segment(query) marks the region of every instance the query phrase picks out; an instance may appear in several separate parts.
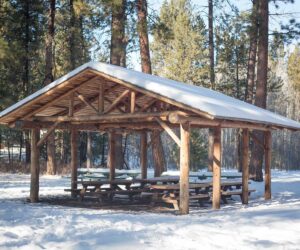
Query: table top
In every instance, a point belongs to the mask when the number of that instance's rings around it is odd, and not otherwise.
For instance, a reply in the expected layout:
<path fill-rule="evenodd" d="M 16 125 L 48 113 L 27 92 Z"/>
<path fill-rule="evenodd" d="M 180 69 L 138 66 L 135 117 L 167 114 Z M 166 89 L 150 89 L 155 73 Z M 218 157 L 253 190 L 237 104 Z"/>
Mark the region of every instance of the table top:
<path fill-rule="evenodd" d="M 180 184 L 171 184 L 165 185 L 158 184 L 154 185 L 151 185 L 150 187 L 151 189 L 160 190 L 179 190 L 180 188 Z M 189 188 L 192 189 L 203 188 L 212 187 L 212 182 L 203 182 L 199 183 L 191 183 L 189 184 Z M 231 186 L 237 186 L 242 185 L 242 181 L 225 181 L 221 182 L 221 184 L 222 187 Z"/>

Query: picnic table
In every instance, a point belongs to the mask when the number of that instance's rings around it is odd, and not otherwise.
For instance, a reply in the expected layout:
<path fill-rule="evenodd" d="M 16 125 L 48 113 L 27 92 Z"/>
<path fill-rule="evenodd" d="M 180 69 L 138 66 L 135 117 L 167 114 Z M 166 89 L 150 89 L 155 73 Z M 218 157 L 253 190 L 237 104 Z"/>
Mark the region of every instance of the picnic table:
<path fill-rule="evenodd" d="M 149 198 L 154 206 L 155 203 L 165 203 L 172 204 L 175 210 L 179 210 L 179 195 L 180 191 L 179 176 L 163 176 L 146 179 L 121 179 L 107 180 L 109 179 L 101 180 L 77 181 L 77 184 L 82 185 L 76 191 L 82 201 L 86 197 L 91 197 L 98 198 L 99 202 L 106 200 L 113 200 L 114 196 L 125 196 L 132 200 L 136 195 L 139 199 L 145 196 Z M 209 201 L 211 197 L 213 185 L 211 181 L 207 181 L 203 182 L 191 182 L 189 185 L 189 197 L 190 201 L 197 201 L 201 206 L 205 202 Z M 235 180 L 229 181 L 224 179 L 221 183 L 221 198 L 224 203 L 228 203 L 228 199 L 235 195 L 242 196 L 242 180 Z M 249 194 L 254 191 L 256 190 L 249 190 Z"/>
<path fill-rule="evenodd" d="M 150 186 L 150 190 L 154 193 L 153 198 L 153 203 L 160 202 L 169 203 L 173 205 L 175 210 L 179 210 L 179 199 L 180 185 L 176 184 L 162 185 L 157 184 Z M 212 182 L 203 182 L 201 183 L 189 183 L 189 197 L 190 201 L 195 200 L 199 202 L 201 206 L 203 202 L 210 200 L 212 191 Z M 221 198 L 224 203 L 228 203 L 227 199 L 232 197 L 233 195 L 237 195 L 242 196 L 242 181 L 222 181 L 221 184 Z M 249 194 L 256 190 L 248 190 Z"/>
<path fill-rule="evenodd" d="M 155 178 L 143 179 L 134 179 L 128 180 L 130 179 L 101 180 L 81 181 L 77 181 L 77 184 L 79 184 L 83 187 L 74 191 L 80 196 L 81 201 L 85 196 L 92 197 L 97 197 L 101 201 L 106 198 L 113 199 L 114 195 L 125 195 L 132 199 L 134 195 L 141 195 L 141 193 L 149 191 L 149 185 L 156 184 L 166 185 L 167 184 L 174 184 L 179 182 L 179 177 L 153 177 Z M 70 191 L 69 189 L 65 191 Z"/>

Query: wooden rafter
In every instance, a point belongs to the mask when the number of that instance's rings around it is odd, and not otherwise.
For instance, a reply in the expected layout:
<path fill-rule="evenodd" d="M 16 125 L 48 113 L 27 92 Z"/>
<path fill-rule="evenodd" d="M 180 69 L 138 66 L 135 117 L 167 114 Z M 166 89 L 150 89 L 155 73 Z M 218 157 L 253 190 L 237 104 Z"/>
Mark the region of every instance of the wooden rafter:
<path fill-rule="evenodd" d="M 157 100 L 156 99 L 152 99 L 146 103 L 140 110 L 141 112 L 144 111 L 148 110 L 152 105 L 154 105 Z"/>
<path fill-rule="evenodd" d="M 133 91 L 131 91 L 130 102 L 130 112 L 133 113 L 135 112 L 136 100 L 136 93 Z"/>
<path fill-rule="evenodd" d="M 117 99 L 114 100 L 109 107 L 107 107 L 103 113 L 106 114 L 110 112 L 116 108 L 116 107 L 122 100 L 124 98 L 128 95 L 129 91 L 130 90 L 126 90 L 124 91 L 119 95 Z"/>
<path fill-rule="evenodd" d="M 74 88 L 57 97 L 53 100 L 49 102 L 48 102 L 44 105 L 27 114 L 24 118 L 25 119 L 31 118 L 34 115 L 42 111 L 56 103 L 61 100 L 67 97 L 73 92 L 78 90 L 83 87 L 83 86 L 93 82 L 98 79 L 98 76 L 96 76 L 88 80 L 81 83 L 81 84 Z M 49 94 L 51 93 L 49 90 Z"/>
<path fill-rule="evenodd" d="M 98 114 L 98 110 L 91 104 L 93 103 L 88 100 L 82 95 L 76 91 L 75 92 L 75 93 L 80 101 L 82 101 L 85 105 L 89 107 L 93 110 L 94 110 L 96 114 Z"/>
<path fill-rule="evenodd" d="M 177 144 L 180 148 L 181 145 L 181 142 L 179 138 L 178 137 L 168 125 L 164 122 L 157 118 L 155 119 L 159 124 L 170 136 Z"/>
<path fill-rule="evenodd" d="M 80 103 L 74 106 L 74 113 L 78 112 L 86 106 L 84 103 Z M 99 94 L 97 92 L 97 94 L 91 97 L 87 98 L 87 100 L 89 103 L 93 103 L 94 102 L 99 98 Z M 121 86 L 117 84 L 105 90 L 104 93 L 118 89 Z M 56 114 L 56 115 L 60 116 L 62 115 L 66 115 L 67 113 L 67 111 L 63 111 Z M 110 103 L 112 102 L 108 99 L 109 98 L 104 97 L 104 100 Z M 119 109 L 120 112 L 124 112 L 123 110 Z"/>
<path fill-rule="evenodd" d="M 166 97 L 160 95 L 156 93 L 152 92 L 140 87 L 134 85 L 128 82 L 100 72 L 96 70 L 91 70 L 91 71 L 100 76 L 111 81 L 118 83 L 128 88 L 144 94 L 148 96 L 152 97 L 164 102 L 169 103 L 176 106 L 184 109 L 188 109 L 194 112 L 199 115 L 208 119 L 214 119 L 214 116 L 209 114 L 209 113 L 198 110 L 200 109 L 193 108 L 191 107 Z"/>

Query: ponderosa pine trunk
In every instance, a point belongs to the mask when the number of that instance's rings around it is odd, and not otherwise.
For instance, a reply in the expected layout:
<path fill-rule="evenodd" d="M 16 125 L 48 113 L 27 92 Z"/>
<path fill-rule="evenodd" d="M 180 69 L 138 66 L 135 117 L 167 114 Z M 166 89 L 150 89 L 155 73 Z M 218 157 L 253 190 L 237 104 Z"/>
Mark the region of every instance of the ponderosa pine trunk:
<path fill-rule="evenodd" d="M 114 0 L 111 4 L 111 41 L 110 62 L 111 64 L 126 67 L 126 46 L 127 44 L 125 35 L 126 7 L 126 0 Z M 122 134 L 115 134 L 114 138 L 115 140 L 115 148 L 114 153 L 115 151 L 115 157 L 114 162 L 116 168 L 122 169 L 124 164 L 122 145 Z"/>
<path fill-rule="evenodd" d="M 50 0 L 48 1 L 49 5 L 48 18 L 48 22 L 47 26 L 48 26 L 46 37 L 46 41 L 45 66 L 45 72 L 44 85 L 48 85 L 49 84 L 54 80 L 53 73 L 53 50 L 54 34 L 55 8 L 56 0 Z M 54 175 L 56 174 L 57 170 L 57 168 L 55 156 L 55 131 L 53 131 L 53 133 L 48 137 L 47 144 L 47 174 Z"/>
<path fill-rule="evenodd" d="M 211 88 L 215 90 L 215 76 L 214 63 L 215 65 L 214 58 L 214 42 L 213 21 L 213 0 L 208 0 L 208 9 L 209 13 L 208 15 L 209 35 L 209 48 L 210 68 L 210 76 Z M 210 128 L 208 132 L 208 171 L 213 171 L 213 155 L 214 135 L 214 129 Z"/>
<path fill-rule="evenodd" d="M 30 66 L 29 55 L 30 32 L 30 3 L 29 1 L 25 1 L 24 11 L 25 23 L 25 30 L 24 49 L 24 56 L 23 60 L 24 66 L 22 77 L 23 91 L 24 96 L 28 96 L 29 78 L 29 70 Z M 25 160 L 26 164 L 30 163 L 31 159 L 31 151 L 30 136 L 28 131 L 26 131 L 25 134 L 25 151 L 26 151 L 25 155 Z"/>
<path fill-rule="evenodd" d="M 268 62 L 268 0 L 260 0 L 258 9 L 259 21 L 258 46 L 257 78 L 255 99 L 255 105 L 262 108 L 266 109 L 267 89 L 267 84 Z M 264 154 L 262 149 L 260 145 L 254 143 L 252 150 L 250 164 L 250 178 L 257 181 L 263 181 L 263 175 L 262 171 L 263 159 Z M 264 133 L 260 131 L 253 131 L 254 134 L 263 145 L 264 143 Z"/>
<path fill-rule="evenodd" d="M 70 57 L 70 70 L 72 70 L 76 68 L 76 57 L 77 53 L 75 44 L 76 38 L 76 19 L 74 7 L 73 2 L 73 0 L 70 0 L 70 30 L 69 39 Z"/>
<path fill-rule="evenodd" d="M 249 103 L 253 103 L 254 90 L 255 80 L 255 74 L 257 50 L 257 46 L 258 26 L 258 0 L 252 0 L 253 4 L 251 18 L 251 25 L 249 35 L 250 40 L 249 53 L 248 59 L 247 74 L 247 80 L 245 96 L 245 100 Z"/>
<path fill-rule="evenodd" d="M 151 60 L 150 55 L 147 21 L 147 0 L 137 0 L 136 4 L 138 16 L 138 21 L 137 25 L 139 38 L 140 51 L 142 72 L 149 74 L 152 74 Z M 153 131 L 151 134 L 152 149 L 153 161 L 155 172 L 155 176 L 160 176 L 162 172 L 166 170 L 165 160 L 164 157 L 164 152 L 161 139 L 160 132 L 158 131 Z"/>

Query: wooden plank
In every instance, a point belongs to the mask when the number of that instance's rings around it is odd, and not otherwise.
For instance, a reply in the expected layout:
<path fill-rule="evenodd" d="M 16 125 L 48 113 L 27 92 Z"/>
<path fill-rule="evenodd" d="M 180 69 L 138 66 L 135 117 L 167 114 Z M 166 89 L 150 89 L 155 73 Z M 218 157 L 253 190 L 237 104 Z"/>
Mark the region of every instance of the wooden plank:
<path fill-rule="evenodd" d="M 213 192 L 212 199 L 213 209 L 220 209 L 221 193 L 221 128 L 217 126 L 214 130 L 214 141 L 213 160 Z"/>
<path fill-rule="evenodd" d="M 40 112 L 51 106 L 61 100 L 68 97 L 71 93 L 77 90 L 78 90 L 83 87 L 83 86 L 93 82 L 98 79 L 98 76 L 96 76 L 88 80 L 83 82 L 79 85 L 77 87 L 73 88 L 72 89 L 57 97 L 53 100 L 49 102 L 48 102 L 44 105 L 27 114 L 23 119 L 27 119 Z M 54 92 L 55 91 L 51 90 L 47 92 L 47 95 L 54 93 Z M 63 85 L 58 86 L 61 87 L 63 87 Z"/>
<path fill-rule="evenodd" d="M 42 146 L 42 145 L 48 138 L 53 132 L 57 127 L 60 122 L 55 122 L 48 130 L 46 134 L 38 141 L 37 145 L 38 147 Z"/>
<path fill-rule="evenodd" d="M 242 141 L 243 139 L 242 146 L 242 156 L 243 154 L 242 163 L 242 203 L 244 204 L 248 204 L 249 189 L 248 185 L 249 179 L 249 130 L 247 129 L 243 129 L 242 136 Z"/>
<path fill-rule="evenodd" d="M 115 132 L 113 131 L 109 133 L 109 141 L 108 164 L 107 162 L 108 166 L 109 170 L 110 170 L 109 179 L 111 181 L 115 179 L 115 146 Z"/>
<path fill-rule="evenodd" d="M 181 145 L 181 141 L 180 140 L 170 127 L 165 123 L 159 119 L 157 118 L 155 119 L 160 125 L 170 136 L 177 144 L 180 148 Z"/>
<path fill-rule="evenodd" d="M 114 109 L 123 99 L 124 98 L 128 95 L 129 91 L 130 90 L 126 90 L 120 94 L 117 98 L 117 99 L 114 100 L 110 106 L 105 109 L 104 114 L 108 113 Z"/>
<path fill-rule="evenodd" d="M 143 131 L 140 135 L 140 159 L 141 173 L 141 177 L 142 179 L 146 179 L 147 177 L 147 132 Z"/>
<path fill-rule="evenodd" d="M 189 212 L 189 173 L 190 151 L 189 149 L 190 145 L 190 127 L 189 123 L 185 123 L 180 125 L 181 142 L 180 151 L 180 205 L 179 203 L 180 209 L 180 214 L 188 214 Z"/>
<path fill-rule="evenodd" d="M 270 131 L 266 132 L 265 133 L 265 193 L 264 195 L 266 200 L 272 199 L 271 198 L 271 156 L 272 140 L 272 136 Z"/>
<path fill-rule="evenodd" d="M 133 113 L 135 112 L 136 100 L 136 93 L 133 91 L 131 91 L 130 102 L 130 112 Z"/>
<path fill-rule="evenodd" d="M 76 190 L 77 188 L 77 176 L 78 158 L 78 131 L 74 129 L 71 129 L 71 190 Z M 72 192 L 71 195 L 74 199 L 75 198 L 77 194 L 74 192 Z"/>
<path fill-rule="evenodd" d="M 34 203 L 39 201 L 39 172 L 40 168 L 39 163 L 39 148 L 37 147 L 37 143 L 39 139 L 39 129 L 35 128 L 31 130 L 31 168 L 30 166 L 31 172 L 30 192 L 30 201 Z"/>
<path fill-rule="evenodd" d="M 76 91 L 75 92 L 79 100 L 81 100 L 85 105 L 89 107 L 93 110 L 94 110 L 96 114 L 98 114 L 98 110 L 92 105 L 92 103 L 87 100 L 86 99 L 85 97 Z"/>

